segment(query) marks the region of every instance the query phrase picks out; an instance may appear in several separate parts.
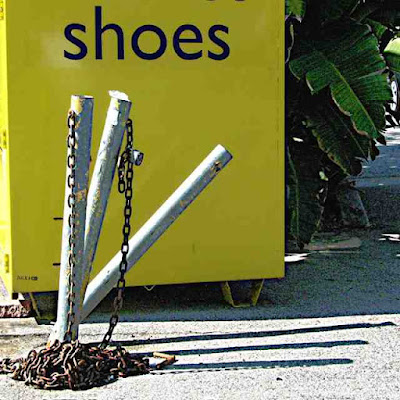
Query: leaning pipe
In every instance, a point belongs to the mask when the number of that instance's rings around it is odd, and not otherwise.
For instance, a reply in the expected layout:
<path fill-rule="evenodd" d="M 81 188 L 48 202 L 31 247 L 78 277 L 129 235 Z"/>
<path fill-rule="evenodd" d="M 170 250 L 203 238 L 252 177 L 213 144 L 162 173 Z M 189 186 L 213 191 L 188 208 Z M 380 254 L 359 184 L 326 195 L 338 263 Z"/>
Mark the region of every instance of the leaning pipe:
<path fill-rule="evenodd" d="M 229 162 L 233 157 L 223 146 L 218 145 L 181 185 L 129 241 L 128 266 L 128 272 L 168 228 L 198 196 L 217 175 Z M 119 251 L 114 257 L 100 272 L 87 287 L 86 295 L 83 304 L 81 316 L 81 321 L 87 317 L 100 302 L 112 289 L 118 281 L 120 272 L 119 267 L 121 259 L 121 254 Z"/>
<path fill-rule="evenodd" d="M 70 169 L 67 165 L 67 172 L 64 208 L 60 273 L 56 330 L 53 339 L 64 340 L 73 340 L 77 339 L 80 316 L 81 304 L 81 293 L 82 281 L 80 271 L 82 264 L 84 247 L 86 211 L 89 173 L 91 140 L 92 134 L 93 106 L 94 101 L 92 97 L 73 95 L 71 98 L 71 110 L 75 115 L 75 133 L 76 137 L 75 150 L 75 182 L 73 190 L 75 207 L 75 216 L 74 220 L 75 228 L 75 252 L 75 265 L 72 272 L 70 268 L 68 261 L 71 251 L 70 237 L 71 233 L 71 228 L 69 221 L 71 210 L 68 204 L 68 198 L 71 190 L 68 185 L 68 177 L 70 173 Z M 69 279 L 72 273 L 73 286 L 72 289 L 74 301 L 72 312 L 74 315 L 70 338 L 66 336 L 70 316 L 69 303 L 69 294 L 70 290 Z M 71 151 L 68 147 L 68 156 L 71 156 Z"/>
<path fill-rule="evenodd" d="M 125 129 L 131 108 L 132 104 L 127 95 L 123 93 L 115 91 L 109 91 L 111 98 L 104 127 L 103 133 L 88 193 L 84 253 L 82 267 L 80 271 L 82 284 L 81 291 L 81 301 L 83 302 L 84 295 L 88 284 L 92 266 L 95 256 L 102 225 L 104 218 L 115 172 L 118 157 L 122 143 Z"/>

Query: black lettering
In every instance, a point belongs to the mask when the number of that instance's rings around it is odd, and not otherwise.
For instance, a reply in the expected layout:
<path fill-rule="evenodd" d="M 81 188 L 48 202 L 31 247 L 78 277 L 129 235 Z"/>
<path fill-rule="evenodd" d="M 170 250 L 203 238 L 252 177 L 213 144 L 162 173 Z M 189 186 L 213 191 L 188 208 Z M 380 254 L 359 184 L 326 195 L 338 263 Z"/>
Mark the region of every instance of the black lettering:
<path fill-rule="evenodd" d="M 103 49 L 102 36 L 105 31 L 110 30 L 114 30 L 117 35 L 118 41 L 118 59 L 123 61 L 124 57 L 124 36 L 122 28 L 119 25 L 111 23 L 103 27 L 102 24 L 102 6 L 95 6 L 95 31 L 96 53 L 96 59 L 103 60 Z"/>
<path fill-rule="evenodd" d="M 229 56 L 230 52 L 230 48 L 228 44 L 224 41 L 215 35 L 217 31 L 221 31 L 227 34 L 229 33 L 229 29 L 227 26 L 221 25 L 215 25 L 210 28 L 209 33 L 209 38 L 217 45 L 223 50 L 222 53 L 218 54 L 208 51 L 208 55 L 211 59 L 220 61 L 225 59 Z"/>
<path fill-rule="evenodd" d="M 87 54 L 88 50 L 86 44 L 82 41 L 74 36 L 72 32 L 74 30 L 79 30 L 86 33 L 86 27 L 83 25 L 75 23 L 65 26 L 64 34 L 66 39 L 70 41 L 73 44 L 77 46 L 80 50 L 78 53 L 74 54 L 64 50 L 64 57 L 68 59 L 75 60 L 80 60 L 84 58 Z"/>
<path fill-rule="evenodd" d="M 182 50 L 180 43 L 202 43 L 203 41 L 202 35 L 200 30 L 194 25 L 187 24 L 179 27 L 176 31 L 173 38 L 173 44 L 176 54 L 181 58 L 187 60 L 193 60 L 198 59 L 202 57 L 202 50 L 192 53 L 188 53 Z M 195 37 L 193 38 L 181 38 L 182 33 L 186 31 L 190 31 L 194 33 Z"/>
<path fill-rule="evenodd" d="M 154 60 L 160 57 L 165 53 L 167 46 L 167 39 L 165 33 L 158 27 L 154 25 L 143 25 L 136 30 L 133 34 L 131 44 L 132 42 L 132 48 L 136 55 L 143 59 L 148 60 Z M 159 37 L 160 43 L 158 50 L 152 53 L 147 53 L 142 51 L 139 46 L 138 42 L 140 37 L 144 32 L 153 32 Z"/>

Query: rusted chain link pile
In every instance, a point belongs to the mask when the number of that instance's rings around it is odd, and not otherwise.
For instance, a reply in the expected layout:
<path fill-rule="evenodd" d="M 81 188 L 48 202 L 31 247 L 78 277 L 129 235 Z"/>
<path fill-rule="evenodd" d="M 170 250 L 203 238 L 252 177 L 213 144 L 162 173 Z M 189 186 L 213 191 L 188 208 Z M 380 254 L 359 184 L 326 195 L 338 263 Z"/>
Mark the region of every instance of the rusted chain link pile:
<path fill-rule="evenodd" d="M 149 373 L 149 360 L 131 354 L 121 347 L 111 350 L 102 349 L 88 344 L 83 344 L 78 341 L 61 343 L 57 341 L 50 347 L 39 351 L 31 350 L 26 358 L 21 358 L 13 360 L 7 359 L 0 360 L 0 373 L 5 374 L 9 373 L 13 379 L 26 382 L 24 383 L 42 389 L 60 389 L 83 390 L 103 385 L 122 377 L 145 374 Z"/>
<path fill-rule="evenodd" d="M 10 305 L 6 305 L 0 306 L 0 318 L 26 318 L 32 316 L 33 313 L 31 307 L 30 307 L 28 302 L 23 302 L 26 304 Z"/>

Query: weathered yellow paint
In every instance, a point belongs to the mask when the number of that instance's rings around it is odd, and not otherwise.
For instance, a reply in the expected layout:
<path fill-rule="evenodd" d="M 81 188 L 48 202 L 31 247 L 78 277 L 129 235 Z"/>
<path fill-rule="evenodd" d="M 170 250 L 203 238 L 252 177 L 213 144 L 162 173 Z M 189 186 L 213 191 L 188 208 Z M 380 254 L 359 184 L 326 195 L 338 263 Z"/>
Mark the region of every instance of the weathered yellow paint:
<path fill-rule="evenodd" d="M 48 0 L 37 1 L 5 0 L 5 20 L 0 21 L 0 129 L 7 132 L 8 147 L 2 154 L 0 169 L 0 254 L 10 253 L 10 274 L 0 268 L 0 274 L 10 292 L 29 292 L 57 290 L 59 268 L 52 265 L 60 261 L 62 222 L 53 218 L 63 216 L 66 154 L 66 118 L 71 95 L 77 93 L 95 96 L 94 134 L 92 156 L 96 155 L 109 102 L 108 89 L 125 91 L 133 101 L 132 117 L 134 121 L 136 146 L 146 154 L 144 164 L 135 170 L 133 224 L 135 232 L 217 144 L 222 143 L 234 156 L 234 160 L 142 259 L 127 277 L 128 285 L 142 285 L 282 277 L 284 273 L 284 156 L 283 121 L 284 105 L 283 2 L 279 0 L 216 0 L 212 2 L 204 0 L 112 0 L 71 0 L 65 4 Z M 123 197 L 113 187 L 94 268 L 95 273 L 120 249 Z M 150 23 L 162 29 L 167 39 L 166 53 L 156 60 L 143 60 L 131 50 L 131 37 L 136 28 Z M 103 59 L 95 59 L 95 6 L 102 6 L 103 25 L 112 23 L 120 25 L 124 35 L 124 59 L 117 60 L 117 34 L 110 31 L 103 33 Z M 172 38 L 177 28 L 185 23 L 195 25 L 202 33 L 202 43 L 180 43 L 187 54 L 202 50 L 202 57 L 195 60 L 184 60 L 178 56 L 172 44 Z M 63 52 L 77 53 L 79 49 L 64 36 L 64 28 L 72 23 L 84 25 L 87 32 L 74 31 L 74 35 L 87 45 L 87 55 L 81 60 L 66 59 Z M 217 24 L 227 26 L 230 32 L 217 34 L 230 46 L 230 56 L 220 61 L 210 59 L 207 52 L 221 53 L 221 48 L 207 35 L 210 27 Z M 154 33 L 146 33 L 138 42 L 143 51 L 154 52 L 160 44 Z"/>
<path fill-rule="evenodd" d="M 0 157 L 0 275 L 4 283 L 11 293 L 12 285 L 12 272 L 11 268 L 12 258 L 11 248 L 10 207 L 9 163 L 9 154 L 8 149 L 9 145 L 8 130 L 8 104 L 7 65 L 6 38 L 6 33 L 4 17 L 4 3 L 1 1 L 0 6 L 1 10 L 0 15 L 0 132 L 1 136 Z"/>

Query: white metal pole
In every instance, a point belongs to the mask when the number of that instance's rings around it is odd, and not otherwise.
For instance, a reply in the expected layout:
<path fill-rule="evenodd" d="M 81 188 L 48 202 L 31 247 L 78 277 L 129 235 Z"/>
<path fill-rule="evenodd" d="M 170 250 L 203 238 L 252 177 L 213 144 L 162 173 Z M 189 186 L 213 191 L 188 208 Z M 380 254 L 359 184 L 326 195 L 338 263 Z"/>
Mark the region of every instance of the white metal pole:
<path fill-rule="evenodd" d="M 127 95 L 123 93 L 115 91 L 109 91 L 111 98 L 100 145 L 89 190 L 87 204 L 86 226 L 83 264 L 80 271 L 82 284 L 81 291 L 81 301 L 83 302 L 84 295 L 88 284 L 92 266 L 95 256 L 102 225 L 115 173 L 118 157 L 123 139 L 124 133 L 132 104 Z"/>
<path fill-rule="evenodd" d="M 74 230 L 70 222 L 71 209 L 69 205 L 69 200 L 71 180 L 70 176 L 71 170 L 67 165 L 67 172 L 64 208 L 62 240 L 60 275 L 58 298 L 57 327 L 54 339 L 59 339 L 60 341 L 77 339 L 81 305 L 81 290 L 82 282 L 79 271 L 82 266 L 83 253 L 84 249 L 85 225 L 89 173 L 91 141 L 92 133 L 93 107 L 94 102 L 93 97 L 88 96 L 72 95 L 71 100 L 71 107 L 70 112 L 74 112 L 75 120 L 75 148 L 68 147 L 68 157 L 74 156 L 75 179 L 73 179 L 73 199 L 75 215 L 73 219 Z M 72 309 L 73 321 L 70 337 L 66 337 L 70 315 L 70 276 L 73 282 L 72 292 L 74 304 Z M 75 265 L 72 272 L 68 261 L 71 253 L 71 231 L 74 235 L 74 253 Z"/>
<path fill-rule="evenodd" d="M 229 162 L 233 157 L 223 146 L 218 145 L 154 214 L 129 241 L 128 266 L 128 272 L 136 263 L 179 216 L 198 196 L 217 175 Z M 89 315 L 100 302 L 112 289 L 118 281 L 120 272 L 119 267 L 121 259 L 121 254 L 119 251 L 114 257 L 93 280 L 88 286 L 83 304 L 81 316 L 81 321 Z"/>

